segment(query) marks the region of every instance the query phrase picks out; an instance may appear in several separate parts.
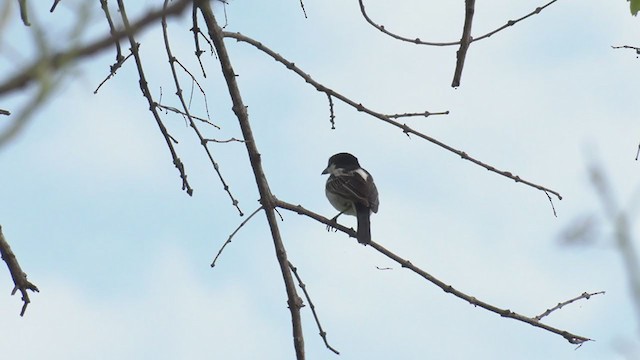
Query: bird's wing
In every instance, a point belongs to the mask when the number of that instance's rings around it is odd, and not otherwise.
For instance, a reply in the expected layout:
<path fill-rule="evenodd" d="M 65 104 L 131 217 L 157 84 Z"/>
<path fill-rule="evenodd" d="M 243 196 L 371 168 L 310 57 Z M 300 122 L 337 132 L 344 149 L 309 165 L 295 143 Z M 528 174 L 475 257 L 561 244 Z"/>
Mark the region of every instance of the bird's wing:
<path fill-rule="evenodd" d="M 377 188 L 374 182 L 372 176 L 371 178 L 370 174 L 367 180 L 368 194 L 369 209 L 374 213 L 377 213 L 379 205 L 379 200 Z"/>
<path fill-rule="evenodd" d="M 348 199 L 356 203 L 369 207 L 370 203 L 371 187 L 365 179 L 360 175 L 354 172 L 335 176 L 331 175 L 326 184 L 326 190 L 335 194 Z M 376 194 L 377 199 L 377 190 L 375 190 Z"/>

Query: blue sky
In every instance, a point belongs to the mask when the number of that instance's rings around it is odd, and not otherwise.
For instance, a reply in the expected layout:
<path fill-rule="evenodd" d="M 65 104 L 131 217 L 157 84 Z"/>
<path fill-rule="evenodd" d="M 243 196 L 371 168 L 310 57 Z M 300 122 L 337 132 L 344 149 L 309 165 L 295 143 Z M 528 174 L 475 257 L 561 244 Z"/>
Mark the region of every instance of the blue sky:
<path fill-rule="evenodd" d="M 625 359 L 626 348 L 639 354 L 638 329 L 620 257 L 613 246 L 612 231 L 604 222 L 597 245 L 577 248 L 559 245 L 559 236 L 578 217 L 599 211 L 599 202 L 588 180 L 588 163 L 597 159 L 608 174 L 619 203 L 627 206 L 638 186 L 634 157 L 640 138 L 637 121 L 638 60 L 633 53 L 610 49 L 610 45 L 637 45 L 638 19 L 630 16 L 625 1 L 560 1 L 534 17 L 470 47 L 460 89 L 450 89 L 456 48 L 421 47 L 394 41 L 369 26 L 360 16 L 357 1 L 304 2 L 309 19 L 304 18 L 297 2 L 230 2 L 227 29 L 253 37 L 297 64 L 319 82 L 381 113 L 451 110 L 450 116 L 406 119 L 407 124 L 492 165 L 561 192 L 563 201 L 553 200 L 559 217 L 555 218 L 545 194 L 492 173 L 337 102 L 335 108 L 337 130 L 330 130 L 327 97 L 251 46 L 227 40 L 271 188 L 276 197 L 332 217 L 335 211 L 324 197 L 322 170 L 330 154 L 351 151 L 375 177 L 380 193 L 380 211 L 372 219 L 373 239 L 449 284 L 486 302 L 531 316 L 583 292 L 606 291 L 605 295 L 571 305 L 547 317 L 548 324 L 595 339 L 577 350 L 560 337 L 470 306 L 340 233 L 327 233 L 323 225 L 282 210 L 281 232 L 290 258 L 307 284 L 331 344 L 341 352 L 340 359 L 499 359 Z M 239 217 L 192 132 L 178 115 L 163 115 L 164 122 L 180 143 L 176 147 L 195 190 L 193 197 L 186 196 L 163 140 L 139 90 L 133 61 L 128 64 L 94 96 L 93 91 L 107 73 L 115 52 L 109 49 L 68 71 L 55 96 L 36 112 L 23 132 L 0 151 L 0 224 L 29 277 L 42 291 L 34 295 L 24 318 L 19 318 L 20 298 L 8 296 L 12 286 L 8 273 L 0 271 L 0 319 L 0 349 L 10 359 L 133 359 L 148 358 L 285 359 L 294 357 L 286 296 L 263 214 L 259 214 L 238 233 L 213 270 L 208 266 L 219 248 L 244 218 Z M 391 30 L 426 40 L 455 41 L 461 35 L 462 1 L 430 4 L 423 1 L 390 2 L 367 0 L 368 14 Z M 211 146 L 226 181 L 247 215 L 256 209 L 258 196 L 243 145 L 234 143 Z M 208 77 L 200 82 L 205 88 L 211 117 L 221 130 L 203 127 L 210 138 L 241 137 L 215 57 L 203 55 Z M 178 106 L 158 27 L 138 37 L 151 90 L 167 105 Z M 0 33 L 0 73 L 7 74 L 23 65 L 35 53 L 28 30 L 18 20 L 17 5 L 10 2 L 9 20 Z M 498 0 L 477 5 L 474 34 L 484 33 L 542 4 Z M 31 2 L 33 17 L 43 23 L 51 47 L 64 48 L 68 43 L 66 30 L 55 30 L 59 23 L 72 23 L 78 2 L 64 0 L 53 14 Z M 170 22 L 173 52 L 196 74 L 189 17 Z M 307 358 L 335 358 L 322 343 L 308 308 L 302 309 Z M 90 8 L 86 41 L 107 28 L 95 3 Z M 17 113 L 28 93 L 0 99 L 0 107 Z M 146 0 L 128 11 L 132 18 L 160 2 Z M 196 92 L 191 109 L 204 116 L 203 98 Z M 355 218 L 340 219 L 346 226 L 355 226 Z M 182 86 L 188 94 L 190 85 L 185 77 Z"/>

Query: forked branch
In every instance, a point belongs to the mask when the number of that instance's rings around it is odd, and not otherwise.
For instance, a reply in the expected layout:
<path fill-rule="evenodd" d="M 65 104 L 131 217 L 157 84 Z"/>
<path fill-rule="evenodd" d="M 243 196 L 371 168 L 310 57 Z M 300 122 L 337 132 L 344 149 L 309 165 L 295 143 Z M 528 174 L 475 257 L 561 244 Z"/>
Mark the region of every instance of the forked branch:
<path fill-rule="evenodd" d="M 388 30 L 385 26 L 377 23 L 369 16 L 364 5 L 364 0 L 359 0 L 361 13 L 366 21 L 372 26 L 383 33 L 395 39 L 419 45 L 436 46 L 451 46 L 460 45 L 461 41 L 438 42 L 434 41 L 422 41 L 419 37 L 413 38 L 397 34 Z M 557 1 L 558 0 L 552 0 L 542 6 L 538 7 L 529 13 L 521 17 L 514 20 L 508 20 L 507 23 L 502 26 L 480 36 L 473 37 L 470 42 L 474 42 L 485 39 L 532 16 L 538 14 L 543 10 Z"/>

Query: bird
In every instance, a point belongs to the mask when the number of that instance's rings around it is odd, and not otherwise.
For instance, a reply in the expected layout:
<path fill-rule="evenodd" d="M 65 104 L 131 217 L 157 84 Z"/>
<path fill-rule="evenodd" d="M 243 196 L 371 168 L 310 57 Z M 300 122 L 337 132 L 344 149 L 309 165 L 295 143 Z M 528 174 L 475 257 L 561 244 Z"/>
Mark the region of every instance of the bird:
<path fill-rule="evenodd" d="M 327 167 L 322 172 L 322 174 L 329 174 L 325 187 L 325 194 L 331 205 L 340 212 L 331 220 L 335 222 L 340 215 L 345 214 L 356 216 L 357 220 L 357 241 L 365 245 L 371 243 L 370 217 L 371 213 L 377 213 L 379 205 L 378 191 L 374 182 L 373 178 L 369 172 L 361 167 L 356 157 L 349 153 L 344 152 L 335 154 L 329 158 Z"/>

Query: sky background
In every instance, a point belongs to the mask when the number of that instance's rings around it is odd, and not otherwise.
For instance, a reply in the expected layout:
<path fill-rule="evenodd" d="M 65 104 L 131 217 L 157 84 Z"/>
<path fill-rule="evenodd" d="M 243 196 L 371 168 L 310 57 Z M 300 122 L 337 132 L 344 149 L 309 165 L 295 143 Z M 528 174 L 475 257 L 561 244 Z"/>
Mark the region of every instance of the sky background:
<path fill-rule="evenodd" d="M 323 225 L 281 209 L 281 229 L 288 254 L 306 284 L 331 344 L 342 353 L 338 358 L 324 347 L 308 307 L 301 309 L 308 359 L 635 359 L 640 353 L 639 331 L 624 268 L 588 175 L 589 164 L 600 164 L 621 207 L 634 208 L 639 163 L 634 160 L 640 137 L 637 118 L 638 59 L 632 51 L 612 50 L 611 45 L 638 45 L 638 19 L 630 16 L 626 1 L 559 1 L 534 17 L 470 46 L 460 88 L 451 89 L 457 47 L 416 46 L 390 39 L 364 22 L 356 0 L 305 2 L 306 20 L 297 1 L 232 2 L 226 7 L 227 29 L 255 38 L 296 64 L 320 83 L 382 114 L 450 110 L 449 116 L 405 119 L 406 124 L 491 165 L 560 192 L 564 200 L 553 199 L 557 217 L 544 193 L 489 172 L 436 146 L 335 101 L 336 129 L 331 131 L 327 99 L 290 71 L 247 44 L 226 40 L 271 188 L 276 197 L 330 217 L 336 213 L 324 196 L 324 177 L 320 176 L 330 155 L 346 150 L 356 155 L 374 177 L 380 193 L 380 211 L 372 217 L 372 239 L 452 286 L 483 301 L 532 317 L 583 292 L 607 291 L 602 295 L 567 306 L 544 319 L 547 324 L 594 339 L 577 350 L 562 337 L 469 305 L 341 233 L 328 233 Z M 0 270 L 0 350 L 6 359 L 293 359 L 294 355 L 286 296 L 264 215 L 257 214 L 234 238 L 212 270 L 209 265 L 219 248 L 244 218 L 237 214 L 194 134 L 179 115 L 162 114 L 195 191 L 192 198 L 180 189 L 181 181 L 141 92 L 132 59 L 94 96 L 93 91 L 108 73 L 116 53 L 111 48 L 66 71 L 51 100 L 38 109 L 25 128 L 12 142 L 0 149 L 0 226 L 30 279 L 40 288 L 22 319 L 20 296 L 9 296 L 13 285 L 7 270 Z M 33 31 L 41 27 L 49 47 L 64 50 L 74 41 L 71 34 L 80 13 L 85 24 L 79 42 L 93 40 L 108 29 L 97 2 L 62 1 L 52 15 L 47 5 L 30 1 L 33 28 L 21 25 L 16 1 L 1 1 L 0 82 L 37 55 Z M 394 32 L 431 41 L 457 41 L 461 35 L 464 2 L 387 1 L 367 0 L 368 15 Z M 210 145 L 221 172 L 246 215 L 258 208 L 258 193 L 242 143 Z M 202 55 L 208 78 L 199 80 L 206 91 L 211 120 L 222 128 L 201 127 L 207 136 L 221 140 L 241 136 L 215 56 Z M 159 26 L 138 36 L 144 68 L 154 96 L 170 107 L 178 105 Z M 477 3 L 473 35 L 483 34 L 529 12 L 543 3 L 496 0 Z M 193 51 L 190 16 L 170 21 L 172 51 L 195 75 L 200 73 Z M 594 245 L 562 246 L 561 234 L 590 213 L 599 223 Z M 34 89 L 0 98 L 0 107 L 17 114 Z M 162 2 L 149 0 L 127 4 L 132 20 Z M 203 97 L 195 91 L 190 111 L 202 117 L 206 114 Z M 182 87 L 189 95 L 191 82 L 182 74 Z M 355 217 L 343 217 L 340 222 L 355 227 Z M 1 131 L 12 118 L 0 117 Z M 637 211 L 630 213 L 635 234 Z M 223 7 L 214 7 L 223 23 Z"/>

